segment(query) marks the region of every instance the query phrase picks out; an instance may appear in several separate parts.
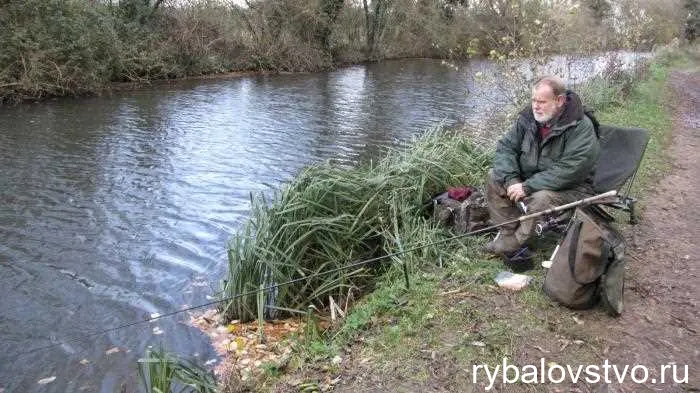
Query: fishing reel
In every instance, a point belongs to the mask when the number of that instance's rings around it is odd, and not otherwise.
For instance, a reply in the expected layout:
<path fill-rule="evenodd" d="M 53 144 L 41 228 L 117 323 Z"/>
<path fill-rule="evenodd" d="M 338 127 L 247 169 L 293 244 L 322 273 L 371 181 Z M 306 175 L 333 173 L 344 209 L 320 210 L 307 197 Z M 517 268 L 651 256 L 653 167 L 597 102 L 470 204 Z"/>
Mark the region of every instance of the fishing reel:
<path fill-rule="evenodd" d="M 545 215 L 541 221 L 535 225 L 534 230 L 538 237 L 540 237 L 544 234 L 548 232 L 565 233 L 571 217 L 571 212 L 555 215 Z"/>
<path fill-rule="evenodd" d="M 572 213 L 565 212 L 563 213 L 545 215 L 535 226 L 535 232 L 539 238 L 545 233 L 551 231 L 559 233 L 564 233 Z M 523 215 L 527 215 L 529 210 L 527 205 L 522 200 L 515 203 L 517 207 Z"/>

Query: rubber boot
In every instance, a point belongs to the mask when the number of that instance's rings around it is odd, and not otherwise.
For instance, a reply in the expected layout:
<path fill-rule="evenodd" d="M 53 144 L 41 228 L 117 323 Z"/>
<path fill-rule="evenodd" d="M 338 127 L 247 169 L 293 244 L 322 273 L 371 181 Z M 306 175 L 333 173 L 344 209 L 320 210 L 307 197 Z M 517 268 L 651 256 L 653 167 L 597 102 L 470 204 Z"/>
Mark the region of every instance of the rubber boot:
<path fill-rule="evenodd" d="M 492 254 L 499 255 L 511 255 L 516 251 L 521 248 L 521 243 L 517 239 L 513 233 L 509 233 L 501 231 L 500 230 L 496 237 L 492 241 L 487 243 L 484 247 L 484 251 Z"/>

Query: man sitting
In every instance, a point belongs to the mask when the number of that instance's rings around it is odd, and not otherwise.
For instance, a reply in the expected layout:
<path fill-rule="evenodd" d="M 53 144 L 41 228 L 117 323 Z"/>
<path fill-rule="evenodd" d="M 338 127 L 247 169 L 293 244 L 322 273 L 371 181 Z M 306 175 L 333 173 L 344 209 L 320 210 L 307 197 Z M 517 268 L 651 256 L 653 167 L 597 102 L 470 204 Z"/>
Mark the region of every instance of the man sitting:
<path fill-rule="evenodd" d="M 523 201 L 531 214 L 592 195 L 595 169 L 599 154 L 599 144 L 592 120 L 584 114 L 582 102 L 576 94 L 567 90 L 563 81 L 557 76 L 546 76 L 539 79 L 532 88 L 531 105 L 522 111 L 511 130 L 504 135 L 497 145 L 494 166 L 489 174 L 487 196 L 490 218 L 496 225 L 521 216 L 515 202 Z M 485 249 L 490 253 L 509 255 L 521 248 L 534 233 L 535 220 L 526 221 L 503 226 L 494 240 L 486 244 Z"/>

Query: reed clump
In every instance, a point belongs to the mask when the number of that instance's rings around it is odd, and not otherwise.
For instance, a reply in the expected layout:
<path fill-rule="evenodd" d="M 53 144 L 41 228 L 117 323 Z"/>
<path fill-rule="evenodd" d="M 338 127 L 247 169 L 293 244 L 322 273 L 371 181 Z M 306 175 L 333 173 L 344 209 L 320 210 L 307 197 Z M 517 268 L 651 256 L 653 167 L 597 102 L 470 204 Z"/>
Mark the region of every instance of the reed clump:
<path fill-rule="evenodd" d="M 147 350 L 145 356 L 138 360 L 138 373 L 141 379 L 142 385 L 147 393 L 195 392 L 200 393 L 217 393 L 218 387 L 214 375 L 206 368 L 193 361 L 182 358 L 168 352 L 162 348 L 155 350 Z"/>
<path fill-rule="evenodd" d="M 390 254 L 441 239 L 445 233 L 427 217 L 424 206 L 431 196 L 451 186 L 482 183 L 492 159 L 491 154 L 475 144 L 466 134 L 437 128 L 426 132 L 423 136 L 390 149 L 384 158 L 377 162 L 350 168 L 328 162 L 306 168 L 290 183 L 270 197 L 260 195 L 251 197 L 251 215 L 244 227 L 231 241 L 228 252 L 229 272 L 221 296 L 226 298 L 272 285 L 302 278 L 309 278 L 265 292 L 266 316 L 272 316 L 281 309 L 304 310 L 311 305 L 321 309 L 332 295 L 338 303 L 367 290 L 377 275 L 389 268 L 404 263 L 413 268 L 437 261 L 441 246 L 426 247 L 418 251 L 384 259 L 375 263 L 319 276 L 314 275 L 342 267 L 356 261 Z M 224 304 L 221 311 L 225 319 L 247 321 L 257 318 L 257 295 L 236 298 Z"/>

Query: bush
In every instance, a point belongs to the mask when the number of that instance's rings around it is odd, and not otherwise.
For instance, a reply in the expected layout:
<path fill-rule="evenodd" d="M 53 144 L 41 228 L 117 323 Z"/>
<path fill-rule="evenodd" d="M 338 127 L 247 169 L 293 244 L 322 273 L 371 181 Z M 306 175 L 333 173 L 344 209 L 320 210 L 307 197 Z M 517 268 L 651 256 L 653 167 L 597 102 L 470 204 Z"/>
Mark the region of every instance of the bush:
<path fill-rule="evenodd" d="M 62 1 L 30 0 L 4 2 L 0 7 L 0 22 L 5 28 L 0 31 L 0 101 L 4 102 L 53 95 L 80 94 L 101 89 L 115 72 L 114 65 L 120 55 L 117 34 L 114 28 L 114 19 L 104 8 L 92 7 L 83 1 L 71 0 Z"/>

